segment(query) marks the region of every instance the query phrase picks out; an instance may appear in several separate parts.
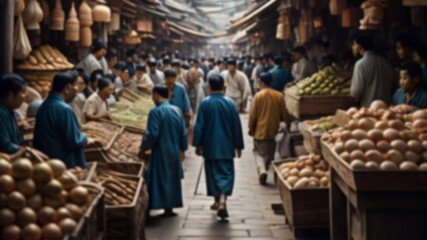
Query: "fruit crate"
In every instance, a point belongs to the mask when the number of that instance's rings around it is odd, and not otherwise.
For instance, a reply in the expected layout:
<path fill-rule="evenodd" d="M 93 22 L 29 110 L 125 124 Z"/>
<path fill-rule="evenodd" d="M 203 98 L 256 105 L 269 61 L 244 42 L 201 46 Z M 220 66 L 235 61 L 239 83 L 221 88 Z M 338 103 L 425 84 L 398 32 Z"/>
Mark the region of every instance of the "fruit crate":
<path fill-rule="evenodd" d="M 394 171 L 374 170 L 352 170 L 349 164 L 340 157 L 338 155 L 328 144 L 322 141 L 322 153 L 324 158 L 350 188 L 356 191 L 376 192 L 377 191 L 399 192 L 409 191 L 422 192 L 427 191 L 427 171 L 406 171 L 398 170 Z"/>
<path fill-rule="evenodd" d="M 148 195 L 144 187 L 144 180 L 142 177 L 132 176 L 123 176 L 122 177 L 137 183 L 137 185 L 133 200 L 131 204 L 119 205 L 113 205 L 115 206 L 107 205 L 105 206 L 106 222 L 106 231 L 107 239 L 112 240 L 119 240 L 123 239 L 132 240 L 138 240 L 145 239 L 145 229 L 146 212 L 148 208 Z M 93 172 L 86 180 L 92 182 L 94 176 Z"/>
<path fill-rule="evenodd" d="M 89 122 L 82 126 L 82 130 L 85 134 L 88 130 L 85 129 L 91 129 L 89 125 L 94 125 L 101 130 L 101 128 L 103 133 L 108 132 L 108 136 L 109 138 L 107 142 L 108 143 L 103 144 L 99 143 L 99 142 L 85 147 L 85 151 L 99 151 L 99 149 L 101 149 L 105 151 L 109 150 L 112 146 L 117 137 L 122 133 L 125 127 L 124 126 L 114 122 L 108 121 L 101 121 L 99 122 Z M 90 133 L 96 137 L 96 131 L 94 131 Z M 99 134 L 103 134 L 100 131 Z"/>
<path fill-rule="evenodd" d="M 299 129 L 304 138 L 303 144 L 305 149 L 310 153 L 317 154 L 321 154 L 321 147 L 320 140 L 323 133 L 318 132 L 314 132 L 309 129 L 309 125 L 304 122 L 300 122 L 299 125 Z"/>
<path fill-rule="evenodd" d="M 306 235 L 317 236 L 315 237 L 323 236 L 327 237 L 329 233 L 329 188 L 324 187 L 300 189 L 293 189 L 283 178 L 278 167 L 284 163 L 296 161 L 296 158 L 289 158 L 291 159 L 277 160 L 272 163 L 276 178 L 276 184 L 280 194 L 287 221 L 293 230 L 296 237 L 309 237 Z"/>
<path fill-rule="evenodd" d="M 296 86 L 285 89 L 285 96 L 286 106 L 290 114 L 297 118 L 302 118 L 310 116 L 323 116 L 336 114 L 335 113 L 337 109 L 347 109 L 355 105 L 355 101 L 353 97 L 349 96 L 340 95 L 334 96 L 330 95 L 308 96 L 302 96 L 298 95 Z"/>
<path fill-rule="evenodd" d="M 89 192 L 95 194 L 91 203 L 86 212 L 78 223 L 76 228 L 74 232 L 70 235 L 64 237 L 63 240 L 92 240 L 103 239 L 105 238 L 106 224 L 104 198 L 104 188 L 96 184 L 88 182 L 82 182 L 81 185 L 89 189 Z"/>

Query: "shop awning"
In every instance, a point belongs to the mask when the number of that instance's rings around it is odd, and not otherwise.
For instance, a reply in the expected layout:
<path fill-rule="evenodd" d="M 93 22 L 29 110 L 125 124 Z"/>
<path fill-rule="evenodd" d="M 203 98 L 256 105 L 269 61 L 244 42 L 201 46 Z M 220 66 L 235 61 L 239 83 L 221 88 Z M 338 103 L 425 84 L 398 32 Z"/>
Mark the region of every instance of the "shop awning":
<path fill-rule="evenodd" d="M 150 5 L 142 4 L 140 4 L 138 5 L 141 10 L 145 12 L 150 13 L 157 16 L 161 17 L 165 17 L 166 15 L 166 14 L 160 11 L 154 7 Z"/>
<path fill-rule="evenodd" d="M 239 31 L 233 36 L 232 41 L 232 43 L 236 44 L 237 43 L 244 41 L 246 39 L 247 35 L 245 31 Z"/>
<path fill-rule="evenodd" d="M 168 21 L 167 22 L 168 25 L 186 33 L 199 37 L 203 37 L 207 38 L 214 37 L 216 36 L 213 34 L 205 33 L 198 31 L 197 30 L 188 28 L 172 22 Z"/>
<path fill-rule="evenodd" d="M 192 7 L 180 2 L 173 0 L 165 0 L 164 3 L 167 6 L 174 9 L 179 11 L 182 12 L 187 13 L 196 14 L 196 12 Z"/>
<path fill-rule="evenodd" d="M 275 5 L 275 4 L 279 2 L 278 0 L 268 0 L 262 5 L 257 7 L 251 12 L 246 14 L 242 17 L 236 20 L 231 22 L 230 27 L 229 25 L 228 30 L 239 28 L 239 27 L 253 19 Z"/>

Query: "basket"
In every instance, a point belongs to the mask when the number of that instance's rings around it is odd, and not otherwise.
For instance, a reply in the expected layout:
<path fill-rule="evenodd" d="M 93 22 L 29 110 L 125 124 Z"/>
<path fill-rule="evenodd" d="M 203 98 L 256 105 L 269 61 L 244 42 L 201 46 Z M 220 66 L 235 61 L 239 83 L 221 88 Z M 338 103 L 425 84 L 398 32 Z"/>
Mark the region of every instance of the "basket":
<path fill-rule="evenodd" d="M 335 113 L 337 109 L 347 109 L 350 107 L 355 105 L 355 100 L 350 96 L 331 96 L 327 95 L 315 96 L 301 96 L 297 94 L 297 87 L 286 88 L 285 93 L 286 106 L 290 114 L 297 118 L 315 116 L 323 116 L 336 114 Z"/>
<path fill-rule="evenodd" d="M 53 11 L 52 10 L 50 29 L 52 30 L 63 31 L 64 29 L 65 14 L 62 8 L 62 5 L 61 0 L 56 0 L 55 7 Z"/>
<path fill-rule="evenodd" d="M 320 144 L 322 133 L 318 132 L 314 132 L 310 130 L 308 125 L 304 122 L 300 122 L 298 127 L 300 131 L 304 138 L 304 148 L 309 152 L 315 154 L 321 154 L 321 142 Z"/>
<path fill-rule="evenodd" d="M 92 10 L 85 0 L 83 0 L 79 8 L 79 20 L 82 28 L 83 27 L 89 27 L 93 25 Z"/>
<path fill-rule="evenodd" d="M 74 5 L 74 2 L 73 2 L 69 13 L 69 17 L 66 22 L 65 33 L 65 40 L 68 41 L 73 42 L 77 42 L 79 41 L 80 33 L 80 25 Z"/>
<path fill-rule="evenodd" d="M 81 27 L 80 30 L 80 39 L 79 43 L 81 47 L 91 47 L 92 45 L 92 29 L 89 27 Z"/>
<path fill-rule="evenodd" d="M 144 170 L 145 166 L 144 163 L 130 162 L 126 163 L 116 162 L 112 163 L 98 162 L 90 162 L 92 163 L 88 163 L 88 168 L 92 169 L 91 170 L 86 179 L 88 182 L 92 178 L 93 174 L 99 171 L 107 170 L 116 171 L 118 176 L 122 176 L 143 177 L 144 175 Z"/>

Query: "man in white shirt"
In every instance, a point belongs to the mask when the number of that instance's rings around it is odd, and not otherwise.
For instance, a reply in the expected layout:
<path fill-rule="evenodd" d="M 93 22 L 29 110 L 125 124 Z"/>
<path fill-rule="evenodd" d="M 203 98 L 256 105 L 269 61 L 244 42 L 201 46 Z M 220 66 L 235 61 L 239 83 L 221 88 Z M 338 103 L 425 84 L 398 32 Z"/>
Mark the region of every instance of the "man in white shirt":
<path fill-rule="evenodd" d="M 163 72 L 159 71 L 157 68 L 157 64 L 155 60 L 153 59 L 152 59 L 148 61 L 149 71 L 148 75 L 153 82 L 153 83 L 155 86 L 162 85 L 165 83 L 165 78 Z"/>
<path fill-rule="evenodd" d="M 369 107 L 374 100 L 381 100 L 387 103 L 391 102 L 394 81 L 394 73 L 391 65 L 385 58 L 373 52 L 373 42 L 371 38 L 366 36 L 358 36 L 353 39 L 353 53 L 358 53 L 362 58 L 358 60 L 354 68 L 351 86 L 351 94 L 362 107 Z"/>
<path fill-rule="evenodd" d="M 91 73 L 96 70 L 100 69 L 103 71 L 103 75 L 108 73 L 108 65 L 104 57 L 107 53 L 107 45 L 101 40 L 97 40 L 93 45 L 91 53 L 90 53 L 75 67 L 78 68 L 82 68 L 85 72 L 90 73 Z"/>
<path fill-rule="evenodd" d="M 225 81 L 226 87 L 226 96 L 231 98 L 235 103 L 237 108 L 240 112 L 244 112 L 245 107 L 247 98 L 250 96 L 251 92 L 249 84 L 249 81 L 244 73 L 238 70 L 236 65 L 237 63 L 235 59 L 231 59 L 227 61 L 228 70 L 223 72 L 222 75 Z"/>
<path fill-rule="evenodd" d="M 292 68 L 292 74 L 293 76 L 295 81 L 297 81 L 301 80 L 310 76 L 315 72 L 311 63 L 307 58 L 306 55 L 306 51 L 304 47 L 300 46 L 293 48 L 293 54 L 295 62 Z"/>

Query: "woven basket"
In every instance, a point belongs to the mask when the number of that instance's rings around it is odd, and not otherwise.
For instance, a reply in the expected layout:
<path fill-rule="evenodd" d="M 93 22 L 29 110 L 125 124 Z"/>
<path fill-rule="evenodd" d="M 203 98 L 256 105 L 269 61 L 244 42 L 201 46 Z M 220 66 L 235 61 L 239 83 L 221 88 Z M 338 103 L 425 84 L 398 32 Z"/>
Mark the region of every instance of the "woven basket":
<path fill-rule="evenodd" d="M 15 0 L 15 8 L 14 12 L 15 16 L 19 16 L 18 15 L 22 14 L 25 8 L 25 4 L 24 0 Z"/>
<path fill-rule="evenodd" d="M 89 27 L 93 25 L 92 10 L 85 0 L 81 3 L 79 10 L 79 20 L 82 28 L 83 27 Z"/>
<path fill-rule="evenodd" d="M 61 0 L 56 0 L 55 7 L 53 11 L 52 10 L 51 21 L 50 29 L 52 30 L 63 31 L 64 29 L 65 14 L 62 8 L 62 5 Z"/>
<path fill-rule="evenodd" d="M 39 24 L 43 19 L 43 12 L 40 6 L 39 2 L 36 1 L 38 0 L 28 0 L 23 13 L 23 19 L 26 24 L 26 28 L 29 30 L 37 30 L 41 29 Z"/>
<path fill-rule="evenodd" d="M 97 4 L 92 10 L 92 15 L 94 23 L 95 22 L 107 22 L 107 23 L 111 21 L 111 11 L 109 7 L 101 4 Z"/>
<path fill-rule="evenodd" d="M 77 42 L 79 41 L 80 33 L 80 25 L 79 21 L 77 17 L 77 13 L 75 9 L 74 2 L 73 2 L 69 13 L 69 17 L 66 22 L 65 33 L 65 40 L 71 42 Z"/>
<path fill-rule="evenodd" d="M 84 27 L 80 28 L 80 46 L 83 47 L 91 47 L 92 43 L 92 29 L 89 27 Z"/>

